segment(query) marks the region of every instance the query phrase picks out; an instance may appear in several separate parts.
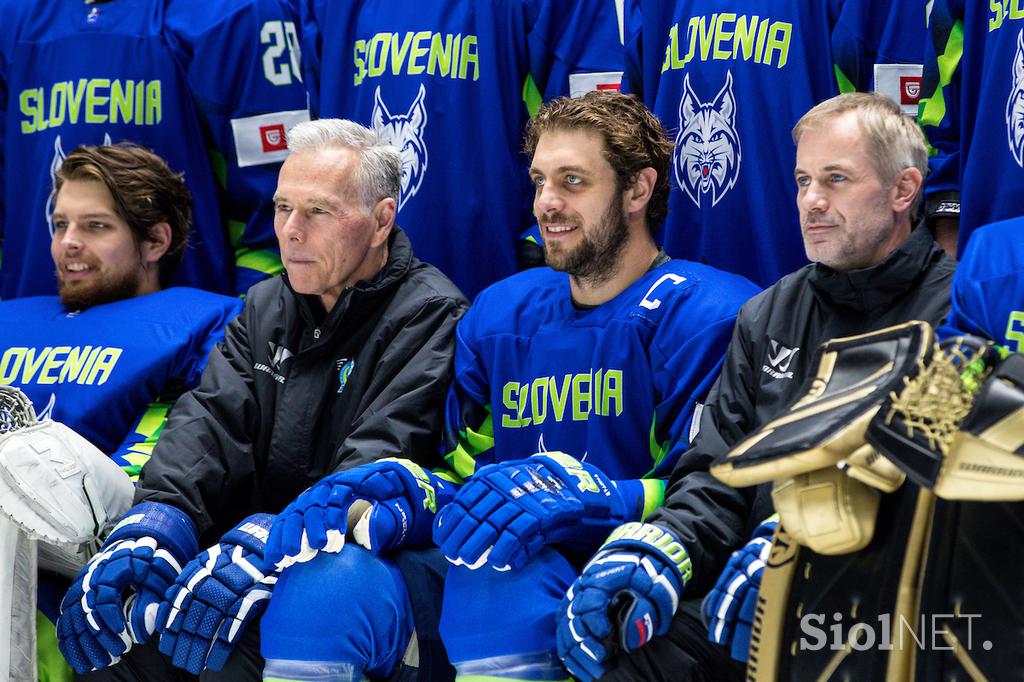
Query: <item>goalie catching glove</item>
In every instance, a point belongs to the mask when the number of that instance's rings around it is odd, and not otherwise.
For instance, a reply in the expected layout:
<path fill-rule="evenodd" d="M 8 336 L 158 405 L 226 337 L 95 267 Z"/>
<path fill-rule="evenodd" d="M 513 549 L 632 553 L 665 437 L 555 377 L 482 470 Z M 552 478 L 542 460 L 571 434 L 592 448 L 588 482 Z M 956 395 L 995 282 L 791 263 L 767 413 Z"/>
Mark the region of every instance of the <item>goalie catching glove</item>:
<path fill-rule="evenodd" d="M 38 421 L 27 397 L 13 386 L 0 387 L 0 404 L 5 411 L 18 410 L 18 424 L 6 420 L 0 430 L 0 510 L 30 537 L 54 544 L 75 545 L 93 540 L 130 507 L 134 488 L 127 475 L 108 457 L 75 431 L 61 423 L 46 419 Z"/>
<path fill-rule="evenodd" d="M 198 675 L 203 669 L 220 671 L 248 623 L 257 617 L 265 608 L 277 579 L 272 568 L 264 562 L 265 543 L 274 517 L 269 514 L 256 514 L 247 518 L 225 535 L 218 544 L 207 549 L 189 562 L 166 593 L 164 602 L 160 605 L 157 620 L 161 631 L 159 650 L 172 659 L 173 665 Z"/>
<path fill-rule="evenodd" d="M 179 574 L 183 565 L 198 552 L 195 526 L 184 513 L 166 504 L 147 502 L 131 508 L 110 534 L 103 546 L 80 573 L 63 600 L 57 626 L 58 641 L 61 652 L 74 669 L 81 674 L 111 665 L 135 643 L 145 643 L 155 631 L 158 607 L 167 589 Z"/>
<path fill-rule="evenodd" d="M 518 569 L 525 565 L 531 556 L 550 543 L 582 538 L 596 531 L 602 538 L 612 527 L 640 517 L 643 505 L 643 484 L 639 481 L 613 482 L 597 468 L 560 452 L 548 452 L 523 459 L 489 465 L 480 469 L 439 514 L 434 532 L 434 540 L 451 563 L 475 569 L 487 564 L 498 570 Z"/>
<path fill-rule="evenodd" d="M 435 513 L 453 498 L 455 486 L 407 459 L 383 459 L 328 476 L 306 490 L 275 519 L 267 543 L 266 557 L 269 564 L 281 569 L 297 562 L 309 561 L 318 551 L 339 552 L 344 545 L 347 532 L 360 545 L 378 554 L 400 546 L 428 544 Z"/>
<path fill-rule="evenodd" d="M 652 637 L 666 633 L 679 603 L 681 593 L 692 576 L 691 562 L 685 549 L 667 529 L 651 524 L 631 522 L 616 529 L 570 587 L 556 615 L 558 653 L 568 671 L 575 677 L 585 682 L 602 677 L 607 659 L 618 649 L 633 651 L 646 644 Z"/>

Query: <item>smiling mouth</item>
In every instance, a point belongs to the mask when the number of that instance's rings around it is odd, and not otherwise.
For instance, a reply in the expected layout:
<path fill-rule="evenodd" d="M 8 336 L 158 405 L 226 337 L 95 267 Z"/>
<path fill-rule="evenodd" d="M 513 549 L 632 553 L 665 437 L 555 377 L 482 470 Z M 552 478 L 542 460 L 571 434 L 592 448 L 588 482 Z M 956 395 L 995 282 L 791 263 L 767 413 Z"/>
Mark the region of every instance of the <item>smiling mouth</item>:
<path fill-rule="evenodd" d="M 565 234 L 578 229 L 578 225 L 554 224 L 545 224 L 544 229 L 545 233 L 555 235 Z"/>

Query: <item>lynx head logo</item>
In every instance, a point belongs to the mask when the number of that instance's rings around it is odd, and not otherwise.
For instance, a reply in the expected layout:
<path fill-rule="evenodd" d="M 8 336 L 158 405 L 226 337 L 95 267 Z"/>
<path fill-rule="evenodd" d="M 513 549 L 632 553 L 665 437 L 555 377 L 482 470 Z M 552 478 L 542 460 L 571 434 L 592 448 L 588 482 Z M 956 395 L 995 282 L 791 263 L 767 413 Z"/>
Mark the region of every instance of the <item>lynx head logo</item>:
<path fill-rule="evenodd" d="M 381 97 L 380 86 L 376 88 L 374 106 L 371 117 L 373 128 L 380 132 L 388 142 L 400 151 L 402 163 L 401 193 L 399 199 L 399 211 L 409 198 L 415 195 L 420 187 L 428 165 L 428 155 L 424 140 L 424 132 L 427 121 L 427 113 L 424 105 L 425 89 L 421 83 L 418 94 L 406 114 L 392 115 Z"/>
<path fill-rule="evenodd" d="M 704 196 L 709 194 L 713 207 L 736 183 L 741 157 L 740 141 L 735 126 L 736 100 L 733 93 L 731 72 L 727 72 L 725 83 L 712 102 L 705 104 L 699 100 L 690 85 L 688 73 L 684 78 L 682 99 L 679 107 L 680 131 L 675 141 L 675 154 L 674 170 L 678 184 L 699 207 Z"/>
<path fill-rule="evenodd" d="M 66 157 L 66 153 L 63 150 L 60 135 L 57 135 L 54 141 L 54 154 L 50 166 L 49 171 L 51 187 L 51 191 L 45 206 L 45 219 L 47 223 L 50 236 L 52 238 L 55 232 L 52 216 L 55 199 L 55 183 L 56 175 Z M 102 144 L 108 146 L 112 144 L 110 134 L 106 133 Z"/>
<path fill-rule="evenodd" d="M 1006 109 L 1006 120 L 1010 150 L 1018 165 L 1024 166 L 1024 28 L 1017 35 L 1017 48 L 1013 59 L 1012 72 L 1012 86 Z"/>

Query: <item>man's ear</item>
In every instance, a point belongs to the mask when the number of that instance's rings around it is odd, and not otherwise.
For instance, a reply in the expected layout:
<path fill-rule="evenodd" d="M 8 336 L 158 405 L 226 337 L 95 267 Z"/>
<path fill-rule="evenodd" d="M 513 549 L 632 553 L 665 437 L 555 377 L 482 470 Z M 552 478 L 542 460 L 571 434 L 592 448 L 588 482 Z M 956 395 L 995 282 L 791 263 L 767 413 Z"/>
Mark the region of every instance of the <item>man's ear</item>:
<path fill-rule="evenodd" d="M 386 243 L 395 222 L 396 210 L 396 201 L 392 198 L 386 198 L 377 202 L 371 212 L 374 222 L 373 228 L 374 232 L 371 241 L 371 247 L 376 248 L 381 246 Z"/>
<path fill-rule="evenodd" d="M 161 222 L 155 224 L 149 228 L 147 238 L 141 241 L 140 248 L 143 264 L 156 263 L 161 259 L 170 247 L 172 238 L 172 231 L 170 225 L 166 222 Z"/>
<path fill-rule="evenodd" d="M 897 174 L 890 192 L 893 211 L 898 213 L 908 211 L 921 190 L 923 183 L 923 174 L 916 168 L 911 167 L 904 169 Z"/>
<path fill-rule="evenodd" d="M 649 166 L 637 172 L 634 176 L 630 185 L 625 192 L 625 209 L 627 214 L 646 211 L 647 206 L 651 199 L 657 178 L 657 171 Z"/>

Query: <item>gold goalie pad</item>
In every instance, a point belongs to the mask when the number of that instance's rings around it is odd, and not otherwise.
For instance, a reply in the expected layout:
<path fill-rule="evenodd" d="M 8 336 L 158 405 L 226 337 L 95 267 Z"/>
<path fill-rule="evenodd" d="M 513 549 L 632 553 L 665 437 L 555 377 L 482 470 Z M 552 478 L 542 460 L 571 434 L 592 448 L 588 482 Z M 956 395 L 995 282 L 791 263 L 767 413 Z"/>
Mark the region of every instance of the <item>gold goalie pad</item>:
<path fill-rule="evenodd" d="M 939 497 L 950 500 L 1000 501 L 1024 501 L 1024 456 L 1013 452 L 1024 443 L 1024 415 L 1014 413 L 979 436 L 961 431 L 956 435 L 932 491 Z M 1007 432 L 997 432 L 1001 428 Z"/>
<path fill-rule="evenodd" d="M 855 552 L 870 543 L 874 533 L 881 493 L 871 487 L 850 477 L 836 467 L 827 467 L 815 471 L 801 474 L 775 483 L 772 489 L 772 498 L 781 523 L 793 540 L 822 555 L 834 555 Z"/>

